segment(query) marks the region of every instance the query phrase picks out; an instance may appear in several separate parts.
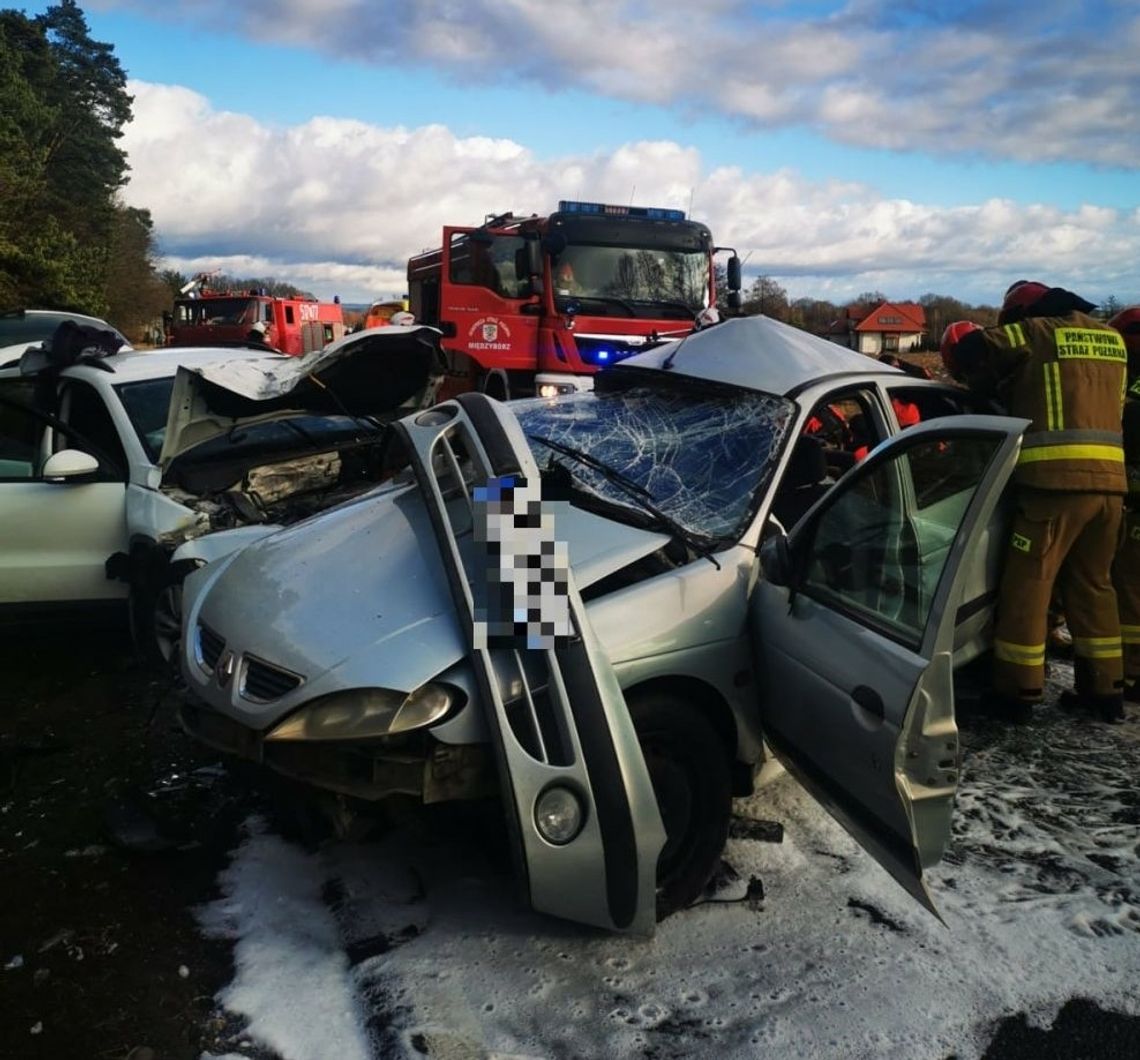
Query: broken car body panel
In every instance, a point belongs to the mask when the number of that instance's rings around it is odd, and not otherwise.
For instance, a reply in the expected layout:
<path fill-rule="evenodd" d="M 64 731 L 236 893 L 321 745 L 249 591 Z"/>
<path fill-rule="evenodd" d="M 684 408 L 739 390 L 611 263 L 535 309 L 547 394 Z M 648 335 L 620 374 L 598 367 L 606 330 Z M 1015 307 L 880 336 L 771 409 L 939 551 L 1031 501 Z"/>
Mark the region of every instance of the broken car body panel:
<path fill-rule="evenodd" d="M 573 920 L 619 930 L 652 933 L 656 920 L 656 862 L 666 837 L 649 775 L 613 666 L 600 649 L 568 564 L 564 571 L 548 566 L 556 562 L 556 527 L 540 526 L 551 518 L 537 499 L 507 502 L 528 483 L 532 499 L 540 496 L 540 472 L 516 419 L 502 406 L 479 394 L 464 396 L 399 424 L 409 443 L 419 487 L 426 497 L 454 601 L 471 640 L 468 644 L 495 749 L 504 802 L 517 859 L 532 908 Z M 491 569 L 502 560 L 514 571 L 520 557 L 528 556 L 545 565 L 533 581 L 535 588 L 559 584 L 544 577 L 563 578 L 564 599 L 514 589 L 507 624 L 528 630 L 547 630 L 545 599 L 556 616 L 558 603 L 566 603 L 565 629 L 559 621 L 549 622 L 550 633 L 520 632 L 508 637 L 478 630 L 491 620 L 476 602 L 485 596 Z M 565 837 L 548 835 L 540 825 L 544 798 L 567 800 L 582 818 Z M 453 446 L 460 441 L 476 468 L 474 482 L 466 483 Z M 500 540 L 479 533 L 481 521 L 506 524 Z M 539 537 L 538 552 L 531 543 L 520 547 L 519 557 L 511 554 L 519 537 Z M 475 549 L 461 548 L 459 540 L 475 536 Z M 454 495 L 458 490 L 467 504 L 457 508 Z"/>
<path fill-rule="evenodd" d="M 262 357 L 209 363 L 179 368 L 172 393 L 169 413 L 158 463 L 165 471 L 183 453 L 241 427 L 285 418 L 299 411 L 369 417 L 380 411 L 392 416 L 431 404 L 442 380 L 443 368 L 437 329 L 418 326 L 380 328 L 353 334 L 300 357 L 267 354 Z"/>

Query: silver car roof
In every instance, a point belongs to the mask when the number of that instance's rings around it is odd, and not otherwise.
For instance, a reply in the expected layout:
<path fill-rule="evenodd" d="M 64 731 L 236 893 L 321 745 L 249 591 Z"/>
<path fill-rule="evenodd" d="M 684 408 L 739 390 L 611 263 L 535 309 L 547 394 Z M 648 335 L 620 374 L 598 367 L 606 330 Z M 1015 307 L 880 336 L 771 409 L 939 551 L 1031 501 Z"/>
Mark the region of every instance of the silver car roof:
<path fill-rule="evenodd" d="M 868 356 L 765 316 L 750 316 L 730 319 L 624 361 L 621 365 L 669 371 L 671 375 L 686 376 L 783 395 L 791 394 L 800 388 L 829 377 L 855 373 L 897 376 L 903 373 Z"/>

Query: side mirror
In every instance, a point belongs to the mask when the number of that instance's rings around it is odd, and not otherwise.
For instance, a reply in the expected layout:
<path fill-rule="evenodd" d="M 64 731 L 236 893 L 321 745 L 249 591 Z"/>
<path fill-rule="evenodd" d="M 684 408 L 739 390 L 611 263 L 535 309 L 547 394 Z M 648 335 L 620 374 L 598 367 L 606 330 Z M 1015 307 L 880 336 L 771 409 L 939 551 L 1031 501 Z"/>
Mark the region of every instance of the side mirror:
<path fill-rule="evenodd" d="M 52 455 L 45 463 L 42 470 L 43 480 L 62 482 L 94 474 L 99 470 L 99 462 L 95 457 L 88 453 L 72 449 L 66 449 Z"/>
<path fill-rule="evenodd" d="M 735 311 L 740 309 L 742 305 L 742 296 L 740 290 L 729 290 L 727 297 L 727 304 L 730 309 Z"/>
<path fill-rule="evenodd" d="M 538 238 L 527 239 L 525 246 L 526 252 L 526 266 L 531 296 L 538 296 L 542 294 L 544 289 L 542 248 Z"/>
<path fill-rule="evenodd" d="M 727 284 L 729 291 L 735 292 L 739 292 L 742 286 L 742 269 L 741 262 L 738 256 L 734 254 L 728 259 L 726 270 Z"/>
<path fill-rule="evenodd" d="M 794 584 L 796 575 L 795 566 L 786 534 L 782 532 L 777 532 L 766 539 L 759 549 L 761 576 L 767 581 L 777 586 L 790 587 Z"/>

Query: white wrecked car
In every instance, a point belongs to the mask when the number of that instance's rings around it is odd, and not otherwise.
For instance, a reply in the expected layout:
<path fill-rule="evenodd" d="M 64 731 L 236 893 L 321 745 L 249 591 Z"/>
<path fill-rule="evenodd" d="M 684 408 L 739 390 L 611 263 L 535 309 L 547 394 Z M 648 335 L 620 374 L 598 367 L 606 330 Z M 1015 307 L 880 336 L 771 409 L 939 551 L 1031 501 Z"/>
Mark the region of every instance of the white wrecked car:
<path fill-rule="evenodd" d="M 1018 456 L 1024 421 L 972 413 L 966 393 L 906 374 L 769 319 L 734 319 L 639 356 L 598 376 L 595 391 L 505 405 L 471 394 L 399 421 L 409 470 L 389 485 L 251 545 L 189 578 L 182 667 L 192 695 L 183 722 L 200 740 L 358 801 L 410 796 L 428 803 L 501 793 L 525 898 L 538 910 L 618 930 L 650 930 L 655 916 L 692 902 L 710 877 L 725 841 L 732 794 L 748 794 L 766 742 L 779 753 L 904 886 L 929 905 L 922 872 L 942 855 L 959 770 L 952 670 L 984 651 L 994 583 L 992 516 Z M 570 633 L 556 636 L 563 614 L 543 594 L 567 603 Z M 558 570 L 556 543 L 565 543 L 570 570 Z"/>
<path fill-rule="evenodd" d="M 180 631 L 180 582 L 188 571 L 237 544 L 375 486 L 385 475 L 390 420 L 430 401 L 439 382 L 438 333 L 428 328 L 386 328 L 352 336 L 300 358 L 238 348 L 183 348 L 149 352 L 118 352 L 120 335 L 90 328 L 61 330 L 54 344 L 30 347 L 17 365 L 0 372 L 0 617 L 23 620 L 28 616 L 120 607 L 129 601 L 137 639 L 154 657 L 169 657 Z M 205 535 L 243 527 L 216 539 Z"/>

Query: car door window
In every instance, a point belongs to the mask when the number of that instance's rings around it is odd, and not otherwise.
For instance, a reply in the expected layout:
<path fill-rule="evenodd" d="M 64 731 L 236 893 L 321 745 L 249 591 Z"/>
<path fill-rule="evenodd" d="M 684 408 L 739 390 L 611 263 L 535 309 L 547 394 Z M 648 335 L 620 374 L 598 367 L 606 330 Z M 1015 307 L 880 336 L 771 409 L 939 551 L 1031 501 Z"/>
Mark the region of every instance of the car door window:
<path fill-rule="evenodd" d="M 824 510 L 806 535 L 801 591 L 844 612 L 914 650 L 919 646 L 930 615 L 930 608 L 960 524 L 999 443 L 995 438 L 969 437 L 918 441 L 862 474 Z"/>
<path fill-rule="evenodd" d="M 980 414 L 992 414 L 1001 412 L 991 400 L 972 393 L 964 388 L 948 385 L 934 385 L 918 386 L 911 384 L 885 385 L 886 390 L 901 427 L 909 426 L 916 422 L 957 415 Z M 904 422 L 900 410 L 913 410 L 910 422 Z"/>
<path fill-rule="evenodd" d="M 103 398 L 93 385 L 77 380 L 72 380 L 67 383 L 61 404 L 62 418 L 67 426 L 65 430 L 59 430 L 55 447 L 56 451 L 68 448 L 80 449 L 97 457 L 111 471 L 125 473 L 127 458 L 119 433 Z"/>
<path fill-rule="evenodd" d="M 872 390 L 865 388 L 848 388 L 830 393 L 813 405 L 805 422 L 803 434 L 815 438 L 823 448 L 827 467 L 836 479 L 865 457 L 889 433 Z"/>
<path fill-rule="evenodd" d="M 6 393 L 0 399 L 0 480 L 26 480 L 38 477 L 37 459 L 45 426 L 45 420 L 21 404 L 5 400 Z"/>

